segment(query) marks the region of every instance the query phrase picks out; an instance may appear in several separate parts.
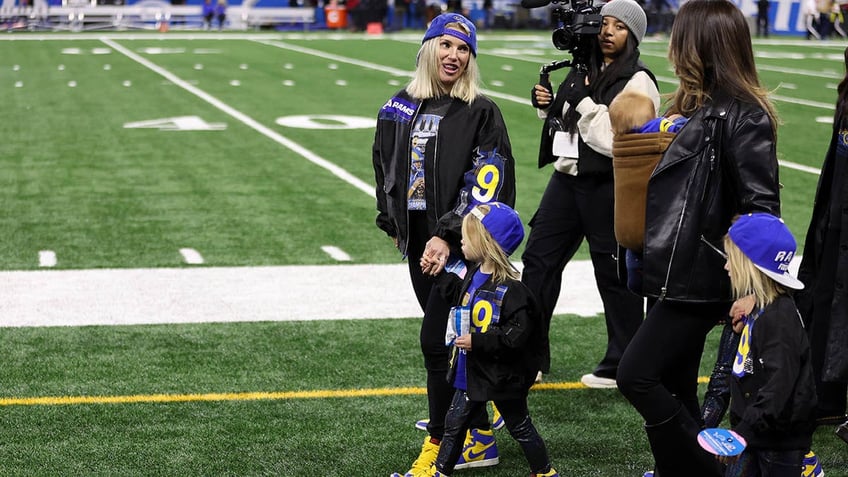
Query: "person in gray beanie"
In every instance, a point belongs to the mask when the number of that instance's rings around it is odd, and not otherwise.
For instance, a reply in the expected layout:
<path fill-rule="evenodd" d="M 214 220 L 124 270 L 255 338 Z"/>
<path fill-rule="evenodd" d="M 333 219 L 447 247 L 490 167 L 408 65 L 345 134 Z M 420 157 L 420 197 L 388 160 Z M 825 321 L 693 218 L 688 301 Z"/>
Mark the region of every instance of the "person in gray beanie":
<path fill-rule="evenodd" d="M 632 0 L 612 0 L 602 6 L 600 14 L 605 17 L 613 17 L 625 25 L 633 35 L 637 45 L 641 43 L 647 29 L 647 20 L 645 12 L 639 4 Z"/>
<path fill-rule="evenodd" d="M 640 60 L 639 45 L 646 31 L 647 21 L 643 9 L 634 0 L 612 0 L 601 8 L 603 20 L 596 42 L 590 42 L 591 50 L 585 56 L 587 63 L 573 66 L 554 95 L 550 85 L 536 84 L 530 97 L 544 123 L 539 154 L 539 168 L 553 162 L 554 170 L 537 210 L 530 222 L 531 229 L 522 259 L 524 266 L 522 280 L 535 295 L 542 313 L 544 326 L 548 327 L 560 292 L 564 267 L 572 258 L 585 238 L 588 242 L 598 289 L 603 302 L 608 339 L 605 354 L 593 371 L 582 376 L 581 381 L 586 386 L 596 388 L 615 388 L 619 359 L 643 320 L 644 301 L 619 281 L 616 268 L 618 248 L 614 233 L 614 197 L 612 157 L 613 137 L 607 105 L 624 89 L 642 92 L 651 98 L 656 113 L 661 102 L 655 77 Z M 540 371 L 547 374 L 551 362 L 549 342 L 544 343 L 545 358 Z"/>

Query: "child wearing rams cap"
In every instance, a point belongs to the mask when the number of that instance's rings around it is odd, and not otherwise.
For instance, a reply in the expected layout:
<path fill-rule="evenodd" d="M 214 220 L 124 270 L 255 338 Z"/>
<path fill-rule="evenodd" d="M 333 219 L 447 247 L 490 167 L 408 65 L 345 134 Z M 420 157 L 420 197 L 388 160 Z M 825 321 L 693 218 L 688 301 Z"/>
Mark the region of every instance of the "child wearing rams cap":
<path fill-rule="evenodd" d="M 519 273 L 508 259 L 524 239 L 523 225 L 516 211 L 503 203 L 493 202 L 475 206 L 463 219 L 461 248 L 466 260 L 471 263 L 464 279 L 451 272 L 443 272 L 436 276 L 437 287 L 449 303 L 457 303 L 450 316 L 451 321 L 458 314 L 468 316 L 468 332 L 457 329 L 457 336 L 453 337 L 453 350 L 448 378 L 455 388 L 455 393 L 446 417 L 444 436 L 434 466 L 422 476 L 449 476 L 460 455 L 471 417 L 492 400 L 504 418 L 506 427 L 522 448 L 534 476 L 554 477 L 559 475 L 551 466 L 545 443 L 534 426 L 529 414 L 527 397 L 540 365 L 543 333 L 540 314 L 531 293 L 519 279 Z M 426 270 L 431 266 L 425 256 L 422 260 L 422 268 Z"/>
<path fill-rule="evenodd" d="M 723 240 L 727 259 L 725 267 L 729 274 L 734 295 L 738 298 L 753 294 L 755 304 L 753 310 L 735 325 L 735 329 L 741 336 L 732 369 L 730 415 L 731 428 L 746 440 L 748 446 L 738 458 L 720 458 L 728 465 L 725 476 L 798 476 L 806 453 L 810 448 L 814 426 L 814 411 L 816 404 L 815 384 L 812 372 L 810 347 L 801 319 L 789 290 L 803 289 L 804 285 L 790 274 L 789 265 L 796 250 L 796 241 L 781 219 L 766 213 L 752 213 L 737 218 Z"/>

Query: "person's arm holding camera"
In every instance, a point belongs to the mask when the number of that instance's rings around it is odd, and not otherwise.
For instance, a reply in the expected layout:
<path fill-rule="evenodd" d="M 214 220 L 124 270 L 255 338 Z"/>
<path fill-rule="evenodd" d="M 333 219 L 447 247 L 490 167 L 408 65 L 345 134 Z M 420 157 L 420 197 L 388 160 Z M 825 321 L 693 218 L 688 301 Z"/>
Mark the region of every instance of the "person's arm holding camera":
<path fill-rule="evenodd" d="M 547 109 L 550 105 L 553 99 L 553 94 L 549 86 L 550 85 L 536 84 L 532 91 L 531 100 L 535 108 L 540 109 Z"/>
<path fill-rule="evenodd" d="M 577 122 L 577 127 L 584 142 L 594 150 L 604 155 L 611 157 L 613 136 L 609 118 L 608 105 L 596 103 L 589 95 L 589 89 L 588 85 L 581 87 L 579 81 L 565 86 L 563 92 L 570 106 L 580 113 L 580 117 Z M 660 101 L 659 91 L 650 76 L 642 70 L 634 74 L 621 91 L 631 89 L 645 93 L 652 99 L 656 112 L 658 112 Z"/>

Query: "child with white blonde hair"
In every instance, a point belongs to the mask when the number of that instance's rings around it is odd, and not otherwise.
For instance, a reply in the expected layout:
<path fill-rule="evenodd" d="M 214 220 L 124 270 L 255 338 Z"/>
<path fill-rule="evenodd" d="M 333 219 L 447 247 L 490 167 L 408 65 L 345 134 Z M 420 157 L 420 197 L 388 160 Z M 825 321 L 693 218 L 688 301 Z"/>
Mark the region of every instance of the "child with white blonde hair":
<path fill-rule="evenodd" d="M 451 475 L 462 452 L 466 433 L 474 415 L 485 408 L 487 402 L 492 401 L 501 412 L 507 429 L 520 445 L 530 466 L 532 476 L 555 477 L 559 475 L 551 466 L 545 444 L 530 418 L 527 401 L 528 392 L 533 383 L 542 358 L 541 344 L 544 334 L 540 313 L 530 291 L 520 280 L 520 275 L 508 259 L 524 239 L 523 224 L 515 211 L 504 203 L 492 202 L 477 205 L 463 218 L 461 248 L 469 267 L 464 277 L 440 270 L 436 277 L 436 285 L 448 303 L 454 303 L 449 319 L 459 316 L 464 323 L 456 327 L 456 333 L 445 337 L 453 346 L 448 379 L 456 389 L 445 420 L 445 432 L 434 465 L 426 472 L 415 476 L 438 477 Z M 428 270 L 435 265 L 426 255 L 421 261 L 422 269 Z"/>
<path fill-rule="evenodd" d="M 758 476 L 797 477 L 812 441 L 816 398 L 809 342 L 790 290 L 801 290 L 805 285 L 790 274 L 789 267 L 796 250 L 796 241 L 781 219 L 766 213 L 750 213 L 740 217 L 733 223 L 724 239 L 724 246 L 727 257 L 725 268 L 728 272 L 735 298 L 753 296 L 755 308 L 734 327 L 741 336 L 732 369 L 730 415 L 731 429 L 744 438 L 748 445 L 742 454 L 734 458 L 722 457 L 721 461 L 728 464 L 725 477 Z"/>

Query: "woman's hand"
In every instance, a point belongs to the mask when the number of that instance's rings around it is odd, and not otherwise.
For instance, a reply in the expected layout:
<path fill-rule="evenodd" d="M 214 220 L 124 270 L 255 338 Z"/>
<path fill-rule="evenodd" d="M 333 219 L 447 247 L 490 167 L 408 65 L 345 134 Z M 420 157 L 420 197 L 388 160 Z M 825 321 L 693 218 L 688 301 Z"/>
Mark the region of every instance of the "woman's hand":
<path fill-rule="evenodd" d="M 442 238 L 433 236 L 426 244 L 420 263 L 422 268 L 422 272 L 429 275 L 434 276 L 438 274 L 443 270 L 450 255 L 450 248 L 447 242 Z"/>
<path fill-rule="evenodd" d="M 536 84 L 531 92 L 532 94 L 532 101 L 534 106 L 540 109 L 544 109 L 551 105 L 553 96 L 552 92 L 544 86 L 540 84 Z"/>
<path fill-rule="evenodd" d="M 433 276 L 438 274 L 440 272 L 439 267 L 439 260 L 436 258 L 423 255 L 420 260 L 420 266 L 423 274 Z"/>
<path fill-rule="evenodd" d="M 738 334 L 741 333 L 744 326 L 743 318 L 751 313 L 755 305 L 755 300 L 754 295 L 748 295 L 738 299 L 732 304 L 729 314 L 734 332 Z"/>
<path fill-rule="evenodd" d="M 576 107 L 583 99 L 590 95 L 588 76 L 583 71 L 574 75 L 566 85 L 561 90 L 566 100 L 572 107 Z"/>
<path fill-rule="evenodd" d="M 470 350 L 472 349 L 472 342 L 470 334 L 466 334 L 456 338 L 454 342 L 455 346 L 461 349 Z"/>

